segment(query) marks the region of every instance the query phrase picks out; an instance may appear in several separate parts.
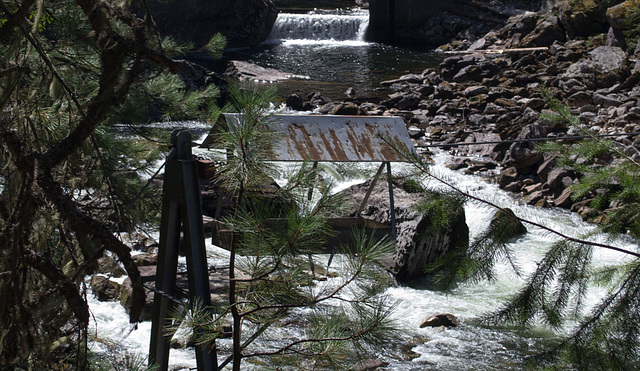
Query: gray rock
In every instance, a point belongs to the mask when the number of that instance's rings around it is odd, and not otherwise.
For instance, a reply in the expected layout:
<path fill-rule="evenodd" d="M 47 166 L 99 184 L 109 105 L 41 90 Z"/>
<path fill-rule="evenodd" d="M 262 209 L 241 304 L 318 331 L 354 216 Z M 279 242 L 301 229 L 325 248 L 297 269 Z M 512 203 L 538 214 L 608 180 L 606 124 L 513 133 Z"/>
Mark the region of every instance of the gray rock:
<path fill-rule="evenodd" d="M 393 256 L 383 260 L 381 264 L 394 275 L 398 281 L 403 282 L 413 279 L 425 277 L 424 268 L 425 264 L 435 261 L 440 256 L 454 247 L 468 245 L 469 231 L 465 219 L 464 209 L 453 210 L 455 219 L 449 230 L 424 233 L 431 223 L 430 217 L 415 211 L 414 206 L 425 196 L 421 193 L 410 193 L 399 187 L 394 187 L 394 198 L 397 226 L 396 251 Z M 390 224 L 389 197 L 387 183 L 379 181 L 375 187 L 361 215 L 367 218 L 383 224 Z M 362 201 L 371 181 L 353 186 L 342 192 L 351 209 L 350 215 L 354 215 Z"/>
<path fill-rule="evenodd" d="M 627 55 L 620 47 L 601 46 L 589 52 L 589 58 L 575 63 L 570 66 L 561 77 L 564 79 L 575 79 L 579 81 L 588 88 L 593 89 L 607 87 L 611 86 L 625 79 L 630 73 L 630 69 Z"/>
<path fill-rule="evenodd" d="M 591 93 L 586 91 L 578 91 L 567 98 L 567 104 L 573 107 L 578 107 L 590 105 L 593 105 L 593 98 Z"/>
<path fill-rule="evenodd" d="M 306 79 L 309 77 L 281 71 L 271 68 L 265 68 L 249 62 L 236 60 L 229 61 L 228 69 L 225 71 L 225 75 L 241 80 L 252 81 L 273 82 L 290 79 Z"/>
<path fill-rule="evenodd" d="M 521 39 L 520 47 L 532 47 L 549 46 L 558 41 L 564 42 L 566 40 L 565 31 L 560 22 L 559 18 L 552 14 L 548 14 L 538 23 L 533 31 Z"/>
<path fill-rule="evenodd" d="M 325 104 L 324 104 L 318 108 L 318 112 L 322 114 L 332 114 L 341 107 L 344 103 L 340 102 L 330 102 Z"/>
<path fill-rule="evenodd" d="M 510 168 L 503 169 L 500 173 L 496 179 L 497 183 L 501 186 L 504 187 L 509 184 L 511 184 L 517 180 L 518 174 L 517 168 L 513 167 L 508 167 Z"/>
<path fill-rule="evenodd" d="M 453 76 L 452 81 L 456 82 L 473 81 L 481 81 L 485 74 L 483 70 L 480 66 L 476 65 L 471 65 L 461 68 L 458 73 Z"/>
<path fill-rule="evenodd" d="M 565 188 L 560 195 L 554 201 L 554 206 L 563 208 L 567 209 L 571 207 L 572 203 L 571 196 L 572 192 L 570 188 Z"/>
<path fill-rule="evenodd" d="M 517 193 L 522 191 L 523 186 L 522 182 L 518 181 L 514 181 L 504 186 L 503 188 L 505 191 Z"/>
<path fill-rule="evenodd" d="M 571 184 L 576 175 L 575 171 L 569 167 L 556 167 L 550 171 L 547 177 L 546 183 L 551 189 L 558 190 L 566 188 L 567 186 Z"/>
<path fill-rule="evenodd" d="M 345 102 L 337 105 L 334 109 L 329 112 L 329 114 L 334 115 L 358 115 L 359 113 L 359 108 L 356 103 L 350 102 Z"/>
<path fill-rule="evenodd" d="M 442 326 L 447 327 L 460 327 L 460 322 L 457 317 L 451 314 L 445 313 L 441 313 L 443 314 L 438 314 L 430 316 L 426 319 L 420 324 L 420 328 L 429 327 L 438 327 Z"/>
<path fill-rule="evenodd" d="M 608 33 L 607 32 L 606 46 L 614 46 L 624 48 L 625 46 L 625 40 L 623 32 L 621 30 L 610 27 Z"/>
<path fill-rule="evenodd" d="M 548 175 L 553 168 L 555 167 L 557 160 L 557 156 L 551 156 L 547 159 L 538 167 L 537 172 L 538 177 L 544 182 L 546 182 Z"/>
<path fill-rule="evenodd" d="M 319 92 L 315 92 L 308 95 L 307 99 L 309 103 L 315 106 L 322 106 L 326 104 L 331 102 L 332 100 L 324 95 L 323 93 Z"/>
<path fill-rule="evenodd" d="M 535 29 L 538 20 L 540 16 L 538 12 L 532 12 L 528 11 L 521 14 L 518 14 L 510 17 L 504 27 L 499 30 L 499 34 L 504 38 L 510 38 L 517 34 L 522 35 L 526 35 L 530 33 Z"/>
<path fill-rule="evenodd" d="M 115 281 L 111 281 L 107 276 L 100 275 L 96 275 L 91 278 L 90 286 L 93 292 L 96 297 L 99 301 L 113 301 L 118 299 L 120 295 L 121 289 L 121 285 Z"/>
<path fill-rule="evenodd" d="M 557 2 L 558 7 L 557 11 L 562 24 L 570 38 L 586 37 L 606 32 L 609 26 L 605 16 L 607 2 L 578 0 L 567 1 Z"/>
<path fill-rule="evenodd" d="M 365 359 L 360 361 L 359 361 L 350 368 L 349 367 L 349 371 L 373 371 L 381 367 L 387 366 L 390 363 L 375 359 Z"/>
<path fill-rule="evenodd" d="M 483 85 L 477 85 L 475 86 L 471 86 L 467 88 L 463 91 L 464 96 L 469 97 L 477 96 L 478 95 L 482 94 L 486 94 L 489 92 L 489 88 Z"/>
<path fill-rule="evenodd" d="M 305 102 L 300 94 L 296 93 L 292 93 L 294 94 L 289 95 L 286 100 L 286 106 L 296 111 L 307 111 L 312 109 L 312 107 L 310 103 L 309 102 Z"/>
<path fill-rule="evenodd" d="M 475 156 L 479 156 L 491 158 L 492 160 L 499 161 L 502 159 L 502 152 L 509 146 L 502 143 L 484 143 L 486 144 L 471 145 L 467 145 L 459 147 L 459 151 L 468 155 Z M 473 133 L 465 138 L 464 143 L 486 142 L 499 142 L 501 139 L 499 134 L 495 133 L 488 133 L 476 132 L 478 133 Z M 473 115 L 477 117 L 481 115 Z"/>
<path fill-rule="evenodd" d="M 539 163 L 543 158 L 542 154 L 535 149 L 535 145 L 531 142 L 516 142 L 511 145 L 505 154 L 504 162 L 506 165 L 515 167 L 523 170 Z M 547 136 L 547 131 L 544 125 L 538 122 L 524 126 L 517 138 L 518 139 L 543 138 Z"/>
<path fill-rule="evenodd" d="M 614 96 L 610 95 L 604 95 L 596 93 L 593 97 L 593 104 L 598 105 L 603 108 L 616 107 L 620 106 L 623 103 Z"/>

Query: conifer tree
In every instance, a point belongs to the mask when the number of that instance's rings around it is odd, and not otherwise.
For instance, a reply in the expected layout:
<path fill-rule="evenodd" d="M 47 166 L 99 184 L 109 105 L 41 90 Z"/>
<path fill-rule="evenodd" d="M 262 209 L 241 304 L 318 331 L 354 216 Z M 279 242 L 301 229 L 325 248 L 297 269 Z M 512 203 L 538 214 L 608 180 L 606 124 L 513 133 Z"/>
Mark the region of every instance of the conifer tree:
<path fill-rule="evenodd" d="M 333 215 L 342 201 L 329 193 L 333 187 L 329 177 L 319 175 L 319 168 L 306 163 L 288 174 L 286 184 L 276 189 L 267 187 L 276 175 L 276 169 L 269 163 L 275 142 L 280 134 L 270 130 L 269 104 L 272 98 L 272 90 L 261 91 L 254 86 L 242 88 L 230 87 L 230 105 L 225 110 L 237 113 L 217 122 L 220 127 L 216 136 L 216 148 L 226 148 L 226 160 L 219 170 L 224 191 L 237 197 L 237 208 L 224 219 L 229 229 L 238 233 L 230 252 L 228 303 L 214 303 L 213 308 L 202 308 L 197 302 L 179 311 L 180 326 L 192 329 L 190 343 L 211 347 L 223 355 L 219 369 L 231 362 L 233 370 L 240 370 L 243 363 L 258 359 L 274 368 L 285 366 L 306 369 L 345 369 L 371 351 L 366 345 L 379 344 L 395 335 L 390 315 L 394 307 L 381 293 L 387 286 L 381 280 L 384 275 L 374 262 L 393 251 L 394 244 L 386 240 L 376 240 L 362 230 L 354 231 L 352 242 L 344 246 L 343 256 L 346 260 L 339 277 L 326 284 L 319 283 L 307 257 L 323 250 L 332 233 L 326 219 Z M 278 341 L 277 330 L 285 322 L 294 320 L 300 323 L 295 327 L 303 333 L 299 337 Z M 232 342 L 230 349 L 211 345 L 221 336 L 223 324 L 231 322 Z M 303 310 L 304 315 L 295 312 Z"/>
<path fill-rule="evenodd" d="M 86 342 L 86 327 L 90 319 L 83 288 L 84 277 L 95 269 L 97 260 L 107 253 L 122 263 L 134 285 L 131 322 L 137 321 L 144 297 L 139 273 L 131 257 L 130 249 L 117 234 L 151 221 L 157 209 L 152 201 L 159 198 L 151 186 L 142 193 L 138 202 L 132 203 L 144 184 L 141 175 L 149 172 L 161 155 L 161 147 L 150 139 L 156 135 L 137 125 L 155 119 L 208 118 L 218 93 L 216 86 L 195 90 L 189 89 L 180 77 L 183 65 L 169 58 L 172 52 L 180 53 L 187 49 L 170 40 L 158 38 L 149 15 L 141 20 L 118 2 L 98 0 L 0 0 L 0 199 L 0 365 L 14 368 L 41 369 L 68 358 L 82 368 L 85 363 L 82 348 L 69 348 Z M 222 40 L 218 37 L 211 43 L 219 45 Z"/>

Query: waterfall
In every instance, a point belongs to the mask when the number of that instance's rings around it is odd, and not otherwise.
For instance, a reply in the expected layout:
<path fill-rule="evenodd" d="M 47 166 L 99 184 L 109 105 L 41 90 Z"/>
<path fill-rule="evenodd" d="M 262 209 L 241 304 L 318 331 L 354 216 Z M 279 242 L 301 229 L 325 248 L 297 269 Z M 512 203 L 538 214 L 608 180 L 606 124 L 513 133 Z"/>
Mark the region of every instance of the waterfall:
<path fill-rule="evenodd" d="M 339 42 L 364 42 L 364 37 L 369 21 L 368 12 L 360 10 L 354 11 L 344 11 L 340 10 L 324 11 L 317 10 L 312 12 L 304 14 L 283 13 L 279 14 L 269 37 L 270 42 L 285 42 L 296 41 L 310 43 Z"/>

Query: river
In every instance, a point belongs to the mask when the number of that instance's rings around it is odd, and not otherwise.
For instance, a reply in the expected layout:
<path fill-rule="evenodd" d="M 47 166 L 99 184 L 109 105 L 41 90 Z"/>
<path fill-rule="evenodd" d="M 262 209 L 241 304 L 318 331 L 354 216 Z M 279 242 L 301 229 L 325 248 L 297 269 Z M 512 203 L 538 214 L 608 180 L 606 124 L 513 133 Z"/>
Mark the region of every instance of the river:
<path fill-rule="evenodd" d="M 400 302 L 394 314 L 403 335 L 404 351 L 392 348 L 376 356 L 390 363 L 384 370 L 521 370 L 523 359 L 545 349 L 559 336 L 540 327 L 524 333 L 513 330 L 479 327 L 475 318 L 497 308 L 524 283 L 522 278 L 513 274 L 506 263 L 497 267 L 499 273 L 496 281 L 462 285 L 450 294 L 425 289 L 425 281 L 387 288 L 386 294 Z M 339 95 L 351 86 L 362 94 L 374 94 L 379 82 L 407 73 L 417 73 L 432 65 L 438 56 L 429 52 L 395 48 L 365 42 L 361 37 L 367 18 L 362 10 L 351 11 L 317 11 L 311 14 L 282 14 L 270 41 L 258 48 L 231 51 L 235 56 L 264 66 L 298 74 L 312 75 L 311 80 L 293 81 L 277 85 L 281 94 L 297 91 L 304 93 L 317 90 Z M 443 166 L 450 156 L 447 152 L 436 152 L 432 173 L 446 178 L 464 191 L 513 210 L 518 216 L 537 221 L 571 236 L 580 236 L 594 228 L 576 215 L 560 209 L 542 209 L 528 206 L 481 177 L 453 171 Z M 105 343 L 114 342 L 145 359 L 148 351 L 150 324 L 128 325 L 128 316 L 118 303 L 98 302 L 89 294 L 93 321 L 91 333 L 102 340 L 92 342 L 92 349 L 99 353 L 106 350 Z M 553 235 L 529 226 L 529 232 L 511 244 L 523 272 L 531 272 L 536 266 L 536 262 L 555 239 Z M 472 239 L 486 228 L 492 215 L 492 209 L 469 202 L 464 208 Z M 461 320 L 462 325 L 456 329 L 419 328 L 419 324 L 427 317 L 438 313 L 452 313 Z M 170 362 L 174 369 L 195 367 L 194 352 L 188 349 L 171 351 Z M 621 255 L 608 251 L 596 251 L 594 260 L 600 265 L 620 263 Z M 208 252 L 212 256 L 210 264 L 225 264 L 226 251 L 206 243 Z M 591 305 L 595 304 L 603 292 L 593 289 L 588 297 Z M 440 189 L 441 184 L 431 181 L 425 185 Z M 309 31 L 314 25 L 321 25 L 312 37 Z M 614 242 L 625 247 L 624 239 Z M 307 22 L 305 27 L 296 28 L 301 22 Z M 349 32 L 349 37 L 339 36 Z M 569 331 L 569 325 L 563 331 Z"/>
<path fill-rule="evenodd" d="M 426 281 L 416 281 L 409 285 L 402 285 L 388 288 L 385 293 L 399 303 L 393 315 L 403 335 L 401 342 L 405 349 L 392 346 L 377 356 L 391 364 L 384 370 L 515 370 L 522 369 L 525 358 L 547 348 L 559 336 L 541 327 L 523 333 L 514 330 L 489 328 L 478 326 L 475 318 L 497 308 L 523 284 L 523 280 L 512 272 L 506 262 L 497 267 L 498 277 L 497 281 L 462 285 L 450 294 L 425 289 Z M 437 152 L 431 172 L 448 180 L 464 191 L 502 206 L 510 208 L 519 216 L 536 221 L 541 221 L 546 225 L 569 235 L 578 236 L 593 230 L 593 226 L 582 221 L 576 214 L 558 209 L 541 209 L 524 204 L 483 177 L 465 174 L 448 169 L 444 164 L 452 156 L 445 152 Z M 99 302 L 89 295 L 91 312 L 94 318 L 91 333 L 103 340 L 92 343 L 93 350 L 99 353 L 107 349 L 103 342 L 116 343 L 144 359 L 147 355 L 151 325 L 147 322 L 134 326 L 128 324 L 128 316 L 118 303 L 108 302 Z M 556 238 L 550 234 L 528 226 L 529 232 L 511 244 L 511 248 L 516 252 L 518 264 L 525 273 L 530 272 L 536 267 L 536 262 Z M 485 229 L 494 211 L 476 203 L 467 203 L 464 209 L 472 238 Z M 451 329 L 431 328 L 419 328 L 420 323 L 429 316 L 438 313 L 451 313 L 458 317 L 462 323 L 460 327 Z M 194 351 L 190 349 L 183 350 L 173 349 L 170 356 L 171 368 L 195 367 Z M 207 251 L 210 258 L 209 265 L 226 265 L 227 251 L 212 245 L 207 240 Z M 623 257 L 614 252 L 597 250 L 594 259 L 599 266 L 620 263 Z M 369 165 L 361 171 L 363 177 L 344 181 L 349 184 L 365 179 L 364 176 L 374 170 L 375 166 Z M 592 290 L 589 296 L 589 304 L 594 305 L 603 293 L 599 290 Z M 444 187 L 435 181 L 428 181 L 424 185 L 436 189 Z M 621 246 L 628 245 L 624 240 L 614 242 Z M 326 260 L 326 256 L 317 256 L 318 261 Z M 604 242 L 607 236 L 600 236 L 600 242 Z M 570 331 L 570 324 L 562 331 Z"/>
<path fill-rule="evenodd" d="M 365 41 L 365 34 L 368 23 L 368 14 L 366 10 L 316 10 L 306 13 L 287 13 L 285 8 L 279 15 L 269 39 L 258 47 L 236 49 L 228 51 L 227 58 L 245 60 L 264 67 L 274 68 L 285 72 L 308 76 L 309 80 L 290 80 L 277 83 L 279 96 L 285 97 L 291 93 L 297 92 L 305 95 L 311 92 L 319 91 L 334 99 L 341 99 L 348 88 L 354 88 L 358 96 L 381 96 L 378 90 L 380 81 L 388 80 L 410 73 L 421 73 L 425 68 L 436 66 L 442 58 L 442 54 L 429 50 L 394 47 Z"/>

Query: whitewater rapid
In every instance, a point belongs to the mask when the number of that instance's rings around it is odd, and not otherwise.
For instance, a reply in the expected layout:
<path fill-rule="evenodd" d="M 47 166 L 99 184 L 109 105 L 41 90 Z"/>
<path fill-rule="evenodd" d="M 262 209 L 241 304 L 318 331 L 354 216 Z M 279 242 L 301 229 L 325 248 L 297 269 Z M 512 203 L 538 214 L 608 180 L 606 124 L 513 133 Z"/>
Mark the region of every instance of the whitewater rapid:
<path fill-rule="evenodd" d="M 524 334 L 513 330 L 484 328 L 477 325 L 475 318 L 497 308 L 523 285 L 523 279 L 512 272 L 508 264 L 504 263 L 497 266 L 498 277 L 495 282 L 481 282 L 477 284 L 463 284 L 450 294 L 423 289 L 421 282 L 415 282 L 410 286 L 398 286 L 387 288 L 386 294 L 399 303 L 393 315 L 404 335 L 404 342 L 409 345 L 411 356 L 404 359 L 400 354 L 380 356 L 390 364 L 386 370 L 450 369 L 463 370 L 490 370 L 519 369 L 525 357 L 541 351 L 558 336 L 540 327 Z M 447 169 L 445 163 L 451 155 L 441 152 L 434 156 L 435 163 L 431 171 L 466 192 L 504 207 L 510 208 L 519 216 L 538 222 L 572 236 L 580 236 L 593 230 L 594 226 L 583 222 L 577 214 L 558 209 L 542 209 L 526 205 L 480 176 L 468 175 Z M 128 324 L 128 316 L 118 303 L 98 301 L 89 295 L 93 321 L 91 331 L 98 340 L 92 342 L 91 348 L 97 352 L 105 352 L 107 348 L 103 343 L 117 343 L 142 357 L 147 357 L 151 323 L 145 322 L 136 326 Z M 548 247 L 559 238 L 552 234 L 527 225 L 529 232 L 512 243 L 511 247 L 516 253 L 519 266 L 525 274 L 531 272 Z M 487 227 L 494 211 L 484 205 L 469 202 L 465 207 L 466 218 L 472 239 Z M 420 323 L 427 317 L 439 313 L 452 313 L 461 320 L 462 326 L 454 329 L 428 328 L 419 328 Z M 172 368 L 195 367 L 194 351 L 189 349 L 183 350 L 173 349 L 170 356 L 170 363 Z M 596 250 L 594 260 L 599 266 L 622 263 L 624 258 L 620 254 L 606 250 Z M 213 245 L 207 240 L 207 251 L 211 265 L 225 265 L 228 252 Z M 603 294 L 602 288 L 590 291 L 589 302 L 593 306 Z M 614 242 L 622 247 L 632 248 L 629 242 L 622 238 Z M 443 188 L 442 184 L 428 180 L 425 185 L 432 188 Z M 365 179 L 346 179 L 340 187 Z M 607 242 L 608 236 L 594 236 L 600 242 Z M 369 164 L 370 169 L 363 169 L 363 175 L 374 169 L 375 165 Z M 326 261 L 326 256 L 318 256 L 318 261 Z M 571 323 L 564 330 L 569 331 Z M 394 172 L 403 170 L 397 167 Z"/>

